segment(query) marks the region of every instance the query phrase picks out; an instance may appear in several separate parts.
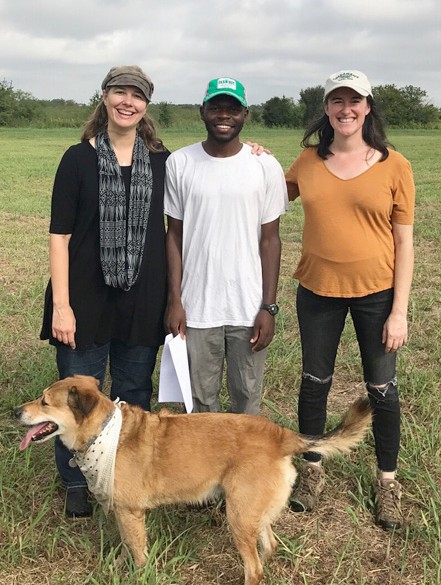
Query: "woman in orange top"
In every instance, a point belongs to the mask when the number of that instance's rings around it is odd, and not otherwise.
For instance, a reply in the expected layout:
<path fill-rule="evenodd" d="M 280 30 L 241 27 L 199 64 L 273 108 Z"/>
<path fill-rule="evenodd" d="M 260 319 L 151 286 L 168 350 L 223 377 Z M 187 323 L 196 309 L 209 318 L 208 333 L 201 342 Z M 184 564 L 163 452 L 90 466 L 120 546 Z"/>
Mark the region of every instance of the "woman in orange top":
<path fill-rule="evenodd" d="M 373 428 L 378 466 L 376 489 L 376 522 L 385 529 L 397 529 L 402 521 L 400 502 L 401 487 L 395 478 L 400 438 L 400 410 L 396 374 L 396 351 L 407 342 L 407 310 L 413 270 L 413 223 L 415 190 L 410 162 L 389 147 L 382 123 L 377 113 L 369 79 L 360 71 L 338 71 L 325 82 L 324 115 L 306 131 L 302 144 L 305 148 L 286 174 L 290 200 L 300 196 L 305 216 L 302 256 L 294 276 L 299 280 L 297 295 L 297 311 L 301 336 L 303 369 L 298 408 L 300 432 L 308 434 L 323 433 L 326 419 L 327 398 L 332 382 L 336 355 L 348 310 L 353 320 L 361 355 L 365 382 L 374 415 Z M 319 454 L 308 453 L 302 466 L 299 483 L 294 491 L 290 505 L 294 511 L 314 510 L 326 481 Z"/>

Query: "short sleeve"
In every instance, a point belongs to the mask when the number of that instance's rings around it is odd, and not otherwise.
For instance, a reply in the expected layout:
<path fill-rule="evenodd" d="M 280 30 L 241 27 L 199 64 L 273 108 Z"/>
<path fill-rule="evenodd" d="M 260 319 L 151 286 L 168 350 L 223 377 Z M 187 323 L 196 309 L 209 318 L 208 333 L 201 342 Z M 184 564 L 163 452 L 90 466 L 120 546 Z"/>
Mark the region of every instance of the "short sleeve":
<path fill-rule="evenodd" d="M 173 154 L 169 156 L 166 162 L 165 189 L 164 194 L 164 213 L 174 219 L 183 220 L 184 214 L 182 200 L 178 186 L 178 164 L 177 157 Z"/>
<path fill-rule="evenodd" d="M 397 161 L 397 167 L 395 173 L 396 180 L 395 181 L 393 196 L 392 222 L 400 224 L 410 225 L 414 223 L 415 193 L 415 184 L 411 165 L 409 161 L 400 155 Z"/>
<path fill-rule="evenodd" d="M 285 177 L 287 188 L 288 196 L 290 201 L 294 200 L 299 196 L 298 177 L 298 170 L 300 155 L 297 159 L 296 158 L 287 172 L 286 171 Z"/>
<path fill-rule="evenodd" d="M 263 153 L 259 161 L 264 165 L 265 171 L 265 189 L 266 191 L 265 204 L 262 216 L 262 224 L 268 223 L 278 218 L 288 210 L 289 204 L 286 185 L 283 170 L 278 161 L 272 156 Z"/>
<path fill-rule="evenodd" d="M 80 189 L 80 184 L 76 151 L 75 147 L 70 147 L 63 156 L 58 167 L 55 178 L 52 195 L 51 210 L 50 233 L 59 234 L 72 234 L 76 218 Z"/>

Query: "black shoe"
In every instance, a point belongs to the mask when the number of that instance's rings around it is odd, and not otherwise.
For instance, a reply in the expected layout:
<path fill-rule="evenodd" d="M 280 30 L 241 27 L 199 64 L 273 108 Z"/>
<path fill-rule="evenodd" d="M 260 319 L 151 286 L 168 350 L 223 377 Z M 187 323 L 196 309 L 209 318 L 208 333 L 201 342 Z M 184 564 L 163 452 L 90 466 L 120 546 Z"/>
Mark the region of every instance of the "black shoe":
<path fill-rule="evenodd" d="M 65 510 L 66 515 L 70 518 L 82 518 L 91 517 L 93 512 L 93 507 L 88 498 L 88 491 L 86 487 L 68 487 L 66 495 Z"/>

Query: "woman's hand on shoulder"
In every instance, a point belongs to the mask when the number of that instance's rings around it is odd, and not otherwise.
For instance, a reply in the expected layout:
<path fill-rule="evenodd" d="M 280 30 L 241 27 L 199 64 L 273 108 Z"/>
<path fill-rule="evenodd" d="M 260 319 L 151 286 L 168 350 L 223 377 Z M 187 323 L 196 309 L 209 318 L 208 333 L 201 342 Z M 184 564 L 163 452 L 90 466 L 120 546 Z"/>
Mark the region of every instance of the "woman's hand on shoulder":
<path fill-rule="evenodd" d="M 255 142 L 247 141 L 246 144 L 251 147 L 251 152 L 252 154 L 256 154 L 259 156 L 263 153 L 267 154 L 272 155 L 272 152 L 268 149 L 261 145 Z"/>

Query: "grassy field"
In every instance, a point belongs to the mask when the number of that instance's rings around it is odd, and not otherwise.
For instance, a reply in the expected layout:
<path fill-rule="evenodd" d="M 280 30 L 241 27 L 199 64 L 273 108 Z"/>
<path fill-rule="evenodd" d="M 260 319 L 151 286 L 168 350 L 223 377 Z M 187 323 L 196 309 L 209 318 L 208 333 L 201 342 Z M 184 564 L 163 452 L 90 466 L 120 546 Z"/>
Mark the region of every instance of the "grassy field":
<path fill-rule="evenodd" d="M 36 446 L 21 454 L 17 448 L 24 431 L 11 418 L 12 407 L 40 394 L 42 389 L 56 379 L 53 349 L 38 340 L 44 291 L 48 276 L 48 223 L 53 175 L 65 148 L 78 140 L 79 130 L 0 130 L 0 430 L 0 585 L 60 584 L 123 585 L 187 585 L 242 584 L 242 568 L 222 514 L 218 510 L 190 511 L 185 507 L 170 507 L 156 510 L 148 516 L 150 555 L 146 569 L 117 572 L 113 562 L 118 541 L 114 522 L 97 509 L 91 520 L 72 522 L 64 519 L 62 494 L 54 466 L 52 445 Z M 416 264 L 410 311 L 410 342 L 399 354 L 399 374 L 403 415 L 399 476 L 404 488 L 403 507 L 407 525 L 392 536 L 372 525 L 372 480 L 375 469 L 372 436 L 349 456 L 334 459 L 327 464 L 327 485 L 319 512 L 299 516 L 286 511 L 274 527 L 280 544 L 277 555 L 266 565 L 265 585 L 441 585 L 441 410 L 440 406 L 441 352 L 441 259 L 440 132 L 401 132 L 390 135 L 393 144 L 412 162 L 417 186 L 417 208 L 415 232 Z M 296 202 L 282 221 L 283 256 L 278 300 L 282 309 L 277 321 L 278 331 L 268 357 L 264 390 L 263 413 L 280 423 L 296 428 L 296 410 L 300 373 L 300 347 L 295 315 L 295 284 L 291 276 L 299 255 L 302 218 L 300 205 Z M 353 329 L 348 322 L 339 352 L 334 386 L 330 396 L 329 425 L 333 425 L 351 401 L 364 392 L 359 358 Z M 269 130 L 249 127 L 243 134 L 269 147 L 285 169 L 300 150 L 300 133 L 287 130 Z M 203 138 L 203 129 L 190 131 L 168 130 L 161 134 L 170 151 Z"/>

